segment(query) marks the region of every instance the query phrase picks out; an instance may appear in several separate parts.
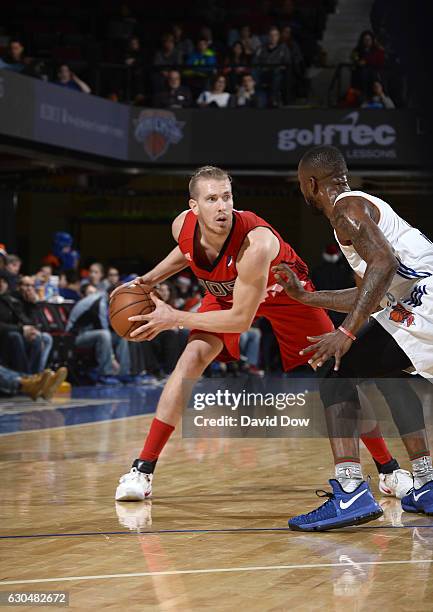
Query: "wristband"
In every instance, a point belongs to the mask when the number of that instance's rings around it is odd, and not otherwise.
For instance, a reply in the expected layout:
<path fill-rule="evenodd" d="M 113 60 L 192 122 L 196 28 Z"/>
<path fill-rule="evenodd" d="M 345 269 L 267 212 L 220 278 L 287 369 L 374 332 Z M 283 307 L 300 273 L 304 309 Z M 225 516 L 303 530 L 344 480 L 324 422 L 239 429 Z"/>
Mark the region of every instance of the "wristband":
<path fill-rule="evenodd" d="M 339 326 L 338 329 L 339 330 L 353 341 L 357 340 L 356 336 L 342 326 Z"/>

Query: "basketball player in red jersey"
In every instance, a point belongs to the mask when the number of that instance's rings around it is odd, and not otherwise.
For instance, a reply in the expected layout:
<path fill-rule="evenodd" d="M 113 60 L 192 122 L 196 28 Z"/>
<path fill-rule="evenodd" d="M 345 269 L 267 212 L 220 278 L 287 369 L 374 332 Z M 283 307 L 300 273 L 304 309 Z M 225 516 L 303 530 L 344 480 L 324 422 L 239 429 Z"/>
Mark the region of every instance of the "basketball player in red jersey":
<path fill-rule="evenodd" d="M 314 291 L 314 286 L 308 276 L 308 268 L 295 252 L 268 223 L 251 212 L 234 210 L 230 176 L 220 168 L 206 166 L 197 170 L 190 180 L 190 210 L 182 212 L 174 221 L 172 227 L 173 236 L 178 244 L 167 257 L 152 270 L 135 281 L 150 288 L 189 266 L 205 290 L 203 302 L 197 314 L 176 310 L 154 296 L 155 310 L 150 314 L 131 317 L 130 320 L 144 322 L 131 335 L 131 339 L 137 341 L 151 340 L 160 332 L 177 326 L 191 329 L 189 341 L 163 391 L 143 449 L 128 473 L 121 477 L 116 493 L 116 501 L 139 501 L 151 496 L 153 472 L 159 456 L 180 418 L 185 406 L 183 381 L 198 379 L 209 364 L 215 359 L 226 361 L 239 359 L 239 341 L 241 333 L 248 330 L 256 317 L 266 317 L 270 322 L 279 344 L 284 370 L 291 370 L 307 363 L 308 358 L 300 355 L 300 349 L 305 346 L 306 336 L 317 336 L 333 330 L 333 325 L 323 309 L 301 305 L 284 293 L 271 271 L 271 267 L 286 262 L 296 274 L 307 291 Z M 392 473 L 398 466 L 389 453 L 380 434 L 364 440 L 380 463 L 390 463 Z"/>

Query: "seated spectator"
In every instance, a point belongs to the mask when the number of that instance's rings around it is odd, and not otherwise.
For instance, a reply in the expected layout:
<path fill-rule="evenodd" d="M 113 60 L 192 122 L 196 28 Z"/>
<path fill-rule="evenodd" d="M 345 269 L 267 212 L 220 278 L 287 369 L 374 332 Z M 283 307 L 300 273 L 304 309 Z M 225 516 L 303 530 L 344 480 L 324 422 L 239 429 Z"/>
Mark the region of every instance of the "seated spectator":
<path fill-rule="evenodd" d="M 64 64 L 59 67 L 57 74 L 57 81 L 54 83 L 62 87 L 67 88 L 89 94 L 91 93 L 91 88 L 83 81 L 76 75 L 72 72 L 68 65 Z"/>
<path fill-rule="evenodd" d="M 154 96 L 154 105 L 159 108 L 167 108 L 171 109 L 186 108 L 192 106 L 192 94 L 189 87 L 182 85 L 180 72 L 176 70 L 169 70 L 166 85 L 163 91 L 161 91 Z"/>
<path fill-rule="evenodd" d="M 0 271 L 0 351 L 2 363 L 21 373 L 32 374 L 39 372 L 45 367 L 43 351 L 44 347 L 41 333 L 26 314 L 21 302 L 9 292 L 8 277 L 5 271 Z"/>
<path fill-rule="evenodd" d="M 239 33 L 239 40 L 243 46 L 245 54 L 250 58 L 252 57 L 261 46 L 261 42 L 259 38 L 251 33 L 251 29 L 249 25 L 245 25 L 240 28 Z"/>
<path fill-rule="evenodd" d="M 8 254 L 7 253 L 5 245 L 2 243 L 0 243 L 0 270 L 1 270 L 5 269 L 6 263 L 6 258 Z"/>
<path fill-rule="evenodd" d="M 75 335 L 75 346 L 81 348 L 94 348 L 97 367 L 93 377 L 97 383 L 110 385 L 116 384 L 120 381 L 129 381 L 130 375 L 130 357 L 128 343 L 125 339 L 120 337 L 109 329 L 108 310 L 108 301 L 106 291 L 99 291 L 89 283 L 84 283 L 81 289 L 82 299 L 75 304 L 71 311 L 66 330 Z M 118 379 L 113 376 L 118 368 Z"/>
<path fill-rule="evenodd" d="M 67 376 L 67 369 L 63 367 L 56 371 L 46 370 L 43 372 L 29 376 L 0 365 L 0 394 L 10 396 L 14 396 L 20 394 L 26 395 L 35 401 L 40 397 L 47 400 L 50 400 Z"/>
<path fill-rule="evenodd" d="M 0 68 L 16 72 L 23 72 L 30 60 L 25 57 L 24 47 L 22 41 L 16 38 L 12 38 L 9 43 L 7 52 L 5 56 L 0 61 Z"/>
<path fill-rule="evenodd" d="M 110 294 L 114 289 L 120 282 L 120 274 L 118 269 L 112 266 L 107 269 L 107 278 L 103 281 L 106 290 Z"/>
<path fill-rule="evenodd" d="M 373 81 L 379 80 L 384 64 L 384 50 L 377 42 L 372 31 L 364 31 L 360 36 L 357 45 L 351 55 L 353 65 L 352 72 L 352 87 L 361 90 L 366 96 Z"/>
<path fill-rule="evenodd" d="M 291 83 L 288 81 L 289 75 L 287 68 L 291 60 L 289 51 L 286 45 L 282 43 L 279 29 L 276 27 L 271 27 L 268 33 L 268 40 L 267 44 L 260 47 L 254 55 L 252 63 L 257 65 L 269 65 L 271 68 L 261 67 L 256 70 L 257 75 L 256 80 L 260 87 L 269 90 L 269 99 L 271 106 L 277 107 L 281 105 L 283 88 L 286 95 L 289 90 L 292 93 Z"/>
<path fill-rule="evenodd" d="M 216 55 L 214 51 L 209 48 L 209 44 L 207 40 L 202 37 L 197 43 L 196 51 L 192 52 L 188 57 L 186 63 L 189 67 L 200 68 L 200 72 L 195 70 L 192 74 L 202 76 L 206 76 L 216 67 Z"/>
<path fill-rule="evenodd" d="M 37 329 L 40 325 L 39 310 L 37 306 L 38 298 L 35 288 L 35 280 L 30 276 L 23 276 L 18 280 L 17 289 L 12 295 L 19 300 L 22 310 L 27 318 Z M 48 332 L 40 332 L 41 344 L 41 358 L 38 371 L 42 371 L 47 365 L 53 344 L 53 338 Z"/>
<path fill-rule="evenodd" d="M 171 32 L 174 36 L 175 48 L 181 55 L 183 60 L 192 53 L 194 49 L 193 43 L 190 39 L 183 36 L 183 26 L 179 24 L 174 24 L 172 28 Z"/>
<path fill-rule="evenodd" d="M 247 73 L 248 71 L 249 58 L 246 56 L 243 45 L 240 41 L 236 41 L 232 46 L 224 61 L 226 66 L 223 71 L 223 73 L 228 80 L 230 90 L 235 91 L 243 74 Z"/>
<path fill-rule="evenodd" d="M 124 56 L 124 63 L 128 66 L 138 65 L 138 64 L 142 63 L 142 59 L 143 53 L 141 47 L 141 43 L 139 37 L 133 35 L 128 41 L 127 47 Z"/>
<path fill-rule="evenodd" d="M 226 108 L 229 104 L 231 94 L 226 91 L 226 78 L 222 75 L 218 75 L 213 79 L 211 89 L 208 91 L 203 91 L 198 98 L 197 101 L 198 106 L 203 107 L 213 107 Z"/>
<path fill-rule="evenodd" d="M 374 81 L 372 84 L 369 96 L 367 98 L 361 106 L 362 108 L 379 109 L 395 109 L 394 103 L 389 96 L 385 94 L 383 87 L 380 81 Z"/>
<path fill-rule="evenodd" d="M 244 108 L 263 108 L 266 104 L 266 100 L 264 94 L 261 92 L 257 92 L 255 80 L 251 74 L 247 74 L 242 77 L 241 85 L 236 93 L 231 99 L 231 105 L 235 107 Z"/>
<path fill-rule="evenodd" d="M 43 264 L 35 276 L 35 287 L 38 297 L 40 301 L 47 301 L 53 298 L 54 295 L 56 294 L 57 288 L 52 280 L 53 276 L 53 267 L 49 264 Z"/>
<path fill-rule="evenodd" d="M 106 285 L 104 281 L 104 277 L 105 273 L 103 264 L 99 262 L 95 262 L 90 265 L 89 269 L 88 278 L 89 283 L 98 290 L 105 291 Z"/>
<path fill-rule="evenodd" d="M 154 66 L 167 66 L 171 67 L 175 66 L 179 66 L 183 64 L 183 57 L 180 51 L 176 49 L 174 37 L 172 34 L 166 34 L 162 36 L 162 41 L 161 47 L 155 54 L 153 62 Z"/>
<path fill-rule="evenodd" d="M 59 291 L 59 295 L 66 300 L 70 300 L 75 302 L 79 301 L 82 297 L 80 293 L 80 276 L 76 270 L 69 270 L 64 273 L 66 283 L 64 287 L 60 286 Z"/>
<path fill-rule="evenodd" d="M 170 374 L 174 369 L 181 353 L 186 343 L 186 338 L 183 330 L 176 328 L 159 333 L 153 340 L 141 343 L 145 354 L 146 371 L 161 379 Z M 157 288 L 161 299 L 166 302 L 172 305 L 172 285 L 168 282 L 162 282 Z"/>
<path fill-rule="evenodd" d="M 262 333 L 258 327 L 252 326 L 248 331 L 244 332 L 240 335 L 240 351 L 241 355 L 246 361 L 247 371 L 253 375 L 263 376 L 264 374 L 263 370 L 259 369 L 260 345 Z"/>
<path fill-rule="evenodd" d="M 6 255 L 6 260 L 5 269 L 9 276 L 8 282 L 10 291 L 15 291 L 22 263 L 22 260 L 18 256 L 13 254 Z"/>

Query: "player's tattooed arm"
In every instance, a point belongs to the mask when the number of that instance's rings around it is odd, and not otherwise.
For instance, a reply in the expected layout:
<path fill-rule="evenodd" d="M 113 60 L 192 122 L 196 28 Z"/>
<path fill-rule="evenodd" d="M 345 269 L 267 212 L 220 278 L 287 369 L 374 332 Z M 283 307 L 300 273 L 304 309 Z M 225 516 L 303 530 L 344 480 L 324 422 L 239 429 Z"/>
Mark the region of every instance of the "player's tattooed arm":
<path fill-rule="evenodd" d="M 358 288 L 356 287 L 340 290 L 327 290 L 311 292 L 306 290 L 301 282 L 288 264 L 282 263 L 273 267 L 272 270 L 278 282 L 284 289 L 287 295 L 303 304 L 349 314 L 355 304 L 358 293 Z"/>
<path fill-rule="evenodd" d="M 398 263 L 391 246 L 373 218 L 369 203 L 361 197 L 349 197 L 336 204 L 331 222 L 337 232 L 339 239 L 345 242 L 351 242 L 359 256 L 366 262 L 367 266 L 364 276 L 359 287 L 355 302 L 343 323 L 343 327 L 356 335 L 371 313 L 375 311 L 389 287 L 398 267 Z"/>

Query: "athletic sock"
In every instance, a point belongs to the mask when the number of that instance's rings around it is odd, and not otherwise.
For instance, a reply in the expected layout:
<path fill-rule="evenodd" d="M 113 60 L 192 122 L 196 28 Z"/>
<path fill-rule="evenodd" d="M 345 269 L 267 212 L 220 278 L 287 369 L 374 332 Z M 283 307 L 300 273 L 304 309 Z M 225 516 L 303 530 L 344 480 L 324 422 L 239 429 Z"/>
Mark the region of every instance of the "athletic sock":
<path fill-rule="evenodd" d="M 433 480 L 433 472 L 432 459 L 430 455 L 422 455 L 424 456 L 413 458 L 411 457 L 413 477 L 414 477 L 414 488 L 418 489 L 427 483 Z"/>
<path fill-rule="evenodd" d="M 362 434 L 360 437 L 366 447 L 369 451 L 376 463 L 382 464 L 386 464 L 392 460 L 392 456 L 389 451 L 387 447 L 386 443 L 381 433 L 378 425 L 376 425 L 375 428 L 366 434 Z"/>
<path fill-rule="evenodd" d="M 336 478 L 345 492 L 348 493 L 352 492 L 360 485 L 363 480 L 362 470 L 359 462 L 355 460 L 343 460 L 335 464 L 335 472 Z"/>
<path fill-rule="evenodd" d="M 142 462 L 135 466 L 141 471 L 147 473 L 153 473 L 158 458 L 173 431 L 174 431 L 175 427 L 164 422 L 155 417 L 152 421 L 144 446 L 137 461 Z"/>
<path fill-rule="evenodd" d="M 391 460 L 383 464 L 379 462 L 374 458 L 373 459 L 375 463 L 379 474 L 390 474 L 394 471 L 400 469 L 400 466 L 398 462 L 395 458 L 391 458 Z"/>

